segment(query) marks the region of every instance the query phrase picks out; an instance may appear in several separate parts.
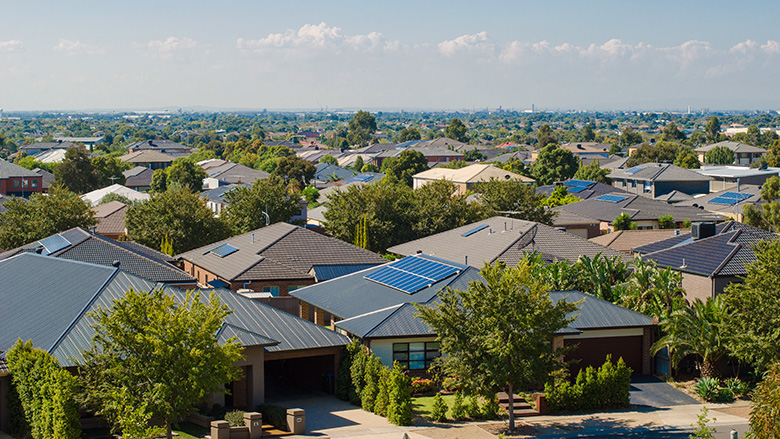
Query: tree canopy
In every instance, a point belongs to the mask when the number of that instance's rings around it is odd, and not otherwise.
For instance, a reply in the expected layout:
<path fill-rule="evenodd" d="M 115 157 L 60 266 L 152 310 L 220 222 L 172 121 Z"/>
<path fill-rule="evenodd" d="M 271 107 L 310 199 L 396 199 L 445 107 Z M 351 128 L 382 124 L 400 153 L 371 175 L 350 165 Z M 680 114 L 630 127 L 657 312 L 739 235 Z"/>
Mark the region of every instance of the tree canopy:
<path fill-rule="evenodd" d="M 557 181 L 563 181 L 571 178 L 577 172 L 579 165 L 577 158 L 569 151 L 561 148 L 556 144 L 547 144 L 539 153 L 537 159 L 531 166 L 531 173 L 539 185 L 546 185 L 551 184 Z"/>
<path fill-rule="evenodd" d="M 506 388 L 509 395 L 532 384 L 545 382 L 549 374 L 564 365 L 560 362 L 561 352 L 550 349 L 556 332 L 565 327 L 574 319 L 567 316 L 578 310 L 578 304 L 563 300 L 552 304 L 546 286 L 536 277 L 531 263 L 525 258 L 516 267 L 508 268 L 502 264 L 486 265 L 480 272 L 486 283 L 472 281 L 466 291 L 448 289 L 439 293 L 439 303 L 431 306 L 417 305 L 420 318 L 432 327 L 445 355 L 436 360 L 445 374 L 455 378 L 465 390 L 489 395 Z M 510 430 L 514 430 L 514 413 L 510 399 Z"/>
<path fill-rule="evenodd" d="M 678 129 L 674 122 L 670 122 L 667 126 L 665 126 L 662 132 L 662 140 L 670 142 L 681 142 L 686 140 L 686 136 L 684 132 Z"/>
<path fill-rule="evenodd" d="M 362 110 L 357 112 L 349 122 L 347 140 L 350 145 L 366 146 L 372 139 L 373 135 L 377 129 L 376 118 L 368 112 Z"/>
<path fill-rule="evenodd" d="M 81 194 L 94 190 L 97 186 L 97 178 L 89 153 L 86 149 L 77 147 L 71 147 L 66 150 L 64 160 L 55 167 L 55 183 L 60 184 L 70 191 Z"/>
<path fill-rule="evenodd" d="M 401 130 L 398 135 L 396 139 L 397 143 L 403 143 L 408 141 L 417 140 L 421 140 L 421 135 L 418 129 L 409 127 L 408 127 Z"/>
<path fill-rule="evenodd" d="M 175 253 L 181 253 L 226 238 L 230 236 L 230 230 L 227 224 L 223 219 L 214 217 L 213 212 L 208 208 L 204 199 L 186 189 L 176 189 L 172 188 L 164 192 L 152 193 L 150 199 L 136 204 L 128 209 L 125 218 L 125 222 L 130 239 L 152 248 L 158 248 L 166 237 L 171 240 Z"/>
<path fill-rule="evenodd" d="M 538 130 L 536 135 L 537 143 L 539 148 L 543 148 L 549 144 L 557 144 L 558 140 L 555 134 L 549 124 L 543 124 Z"/>
<path fill-rule="evenodd" d="M 453 118 L 445 129 L 445 136 L 461 142 L 468 143 L 468 129 L 463 122 L 459 119 Z"/>
<path fill-rule="evenodd" d="M 50 189 L 48 195 L 35 193 L 27 200 L 20 198 L 12 197 L 3 204 L 7 211 L 0 213 L 0 248 L 11 249 L 75 227 L 81 227 L 88 229 L 96 224 L 94 212 L 89 204 L 81 199 L 79 195 L 55 184 Z"/>
<path fill-rule="evenodd" d="M 289 220 L 300 211 L 301 192 L 295 190 L 289 191 L 280 177 L 272 176 L 271 178 L 256 180 L 250 187 L 239 186 L 226 193 L 224 197 L 227 207 L 222 214 L 231 227 L 234 234 L 241 234 L 265 226 L 267 219 L 269 224 Z M 266 219 L 265 212 L 268 216 Z"/>
<path fill-rule="evenodd" d="M 606 184 L 611 184 L 611 180 L 607 176 L 611 172 L 607 169 L 603 169 L 600 167 L 599 160 L 595 159 L 588 165 L 584 166 L 580 166 L 576 173 L 574 174 L 573 178 L 581 180 L 598 182 Z"/>
<path fill-rule="evenodd" d="M 641 145 L 634 153 L 630 155 L 626 163 L 626 168 L 631 167 L 646 163 L 652 163 L 673 162 L 677 157 L 682 145 L 670 142 L 662 141 L 654 143 L 646 143 Z"/>
<path fill-rule="evenodd" d="M 154 417 L 163 421 L 168 439 L 172 438 L 171 424 L 188 414 L 211 393 L 225 392 L 224 384 L 238 379 L 241 373 L 234 363 L 242 358 L 240 343 L 234 338 L 220 345 L 217 335 L 224 320 L 231 312 L 213 293 L 207 298 L 200 297 L 202 293 L 189 292 L 183 302 L 159 289 L 151 292 L 135 291 L 131 289 L 108 309 L 102 307 L 90 315 L 95 321 L 91 350 L 84 352 L 79 377 L 84 389 L 84 402 L 107 420 L 126 437 L 152 437 L 160 432 L 158 427 L 149 427 L 149 421 Z"/>
<path fill-rule="evenodd" d="M 188 157 L 181 157 L 174 160 L 171 166 L 166 169 L 167 178 L 166 179 L 166 188 L 173 188 L 178 187 L 188 189 L 193 192 L 198 193 L 203 189 L 203 180 L 208 176 L 204 170 Z"/>
<path fill-rule="evenodd" d="M 705 153 L 705 163 L 712 164 L 728 165 L 733 164 L 735 159 L 735 155 L 734 151 L 724 146 L 718 146 L 711 149 Z"/>
<path fill-rule="evenodd" d="M 286 156 L 278 159 L 276 167 L 273 173 L 283 178 L 289 182 L 294 181 L 302 188 L 306 186 L 311 179 L 313 178 L 317 168 L 310 162 L 297 156 Z"/>
<path fill-rule="evenodd" d="M 394 160 L 390 161 L 386 167 L 383 166 L 385 173 L 390 180 L 399 182 L 411 187 L 413 183 L 413 175 L 428 169 L 427 160 L 421 152 L 414 150 L 406 149 Z"/>
<path fill-rule="evenodd" d="M 492 179 L 487 182 L 479 183 L 475 190 L 480 196 L 480 200 L 490 212 L 490 216 L 499 215 L 551 225 L 556 212 L 545 208 L 542 204 L 545 199 L 543 195 L 536 193 L 533 186 L 514 180 L 502 180 Z"/>
<path fill-rule="evenodd" d="M 719 141 L 720 137 L 720 133 L 721 125 L 719 120 L 716 116 L 712 116 L 709 121 L 705 125 L 705 131 L 707 135 L 709 140 L 714 143 Z"/>

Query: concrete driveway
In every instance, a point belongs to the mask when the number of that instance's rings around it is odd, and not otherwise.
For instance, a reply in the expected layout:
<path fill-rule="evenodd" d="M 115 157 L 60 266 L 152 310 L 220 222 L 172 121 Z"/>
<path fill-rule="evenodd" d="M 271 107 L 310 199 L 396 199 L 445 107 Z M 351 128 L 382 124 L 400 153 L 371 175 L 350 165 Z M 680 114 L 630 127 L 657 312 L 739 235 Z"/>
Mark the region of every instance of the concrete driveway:
<path fill-rule="evenodd" d="M 632 405 L 660 408 L 682 405 L 701 404 L 697 400 L 693 398 L 656 377 L 647 375 L 634 375 L 631 382 L 630 401 Z"/>

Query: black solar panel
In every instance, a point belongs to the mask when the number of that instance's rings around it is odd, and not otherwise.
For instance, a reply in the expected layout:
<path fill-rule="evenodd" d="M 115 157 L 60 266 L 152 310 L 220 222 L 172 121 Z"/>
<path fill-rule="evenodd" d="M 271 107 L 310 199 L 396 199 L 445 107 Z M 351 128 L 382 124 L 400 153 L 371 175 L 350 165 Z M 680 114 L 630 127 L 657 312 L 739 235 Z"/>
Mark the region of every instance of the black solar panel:
<path fill-rule="evenodd" d="M 627 196 L 606 194 L 598 197 L 597 196 L 596 200 L 601 201 L 603 201 L 615 203 L 622 201 L 630 197 Z"/>

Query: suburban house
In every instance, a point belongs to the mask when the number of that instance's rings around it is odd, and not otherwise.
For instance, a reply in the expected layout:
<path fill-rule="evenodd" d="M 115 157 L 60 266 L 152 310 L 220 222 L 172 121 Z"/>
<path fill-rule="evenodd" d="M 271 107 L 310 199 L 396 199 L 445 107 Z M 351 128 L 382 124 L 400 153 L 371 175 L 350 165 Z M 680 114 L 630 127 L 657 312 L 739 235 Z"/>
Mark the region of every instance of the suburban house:
<path fill-rule="evenodd" d="M 238 187 L 242 186 L 247 187 L 251 187 L 250 183 L 243 183 L 239 184 L 232 184 L 221 186 L 201 192 L 201 196 L 206 199 L 207 206 L 214 212 L 215 216 L 219 216 L 227 206 L 227 203 L 225 199 L 225 194 Z"/>
<path fill-rule="evenodd" d="M 612 180 L 614 188 L 645 197 L 654 198 L 662 196 L 675 190 L 692 196 L 709 193 L 711 177 L 667 163 L 646 163 L 627 169 L 615 169 L 609 176 Z"/>
<path fill-rule="evenodd" d="M 201 286 L 222 287 L 244 292 L 253 297 L 283 297 L 298 288 L 387 262 L 384 258 L 374 253 L 337 239 L 325 236 L 298 226 L 280 222 L 187 252 L 177 256 L 184 270 L 196 278 Z"/>
<path fill-rule="evenodd" d="M 159 139 L 152 140 L 148 140 L 132 143 L 128 147 L 128 152 L 151 151 L 155 151 L 169 155 L 175 158 L 189 156 L 192 152 L 192 148 L 169 140 Z"/>
<path fill-rule="evenodd" d="M 456 194 L 460 195 L 464 195 L 474 190 L 479 183 L 486 182 L 492 179 L 503 181 L 511 180 L 526 183 L 533 183 L 535 180 L 500 168 L 489 164 L 474 164 L 458 169 L 453 169 L 437 167 L 418 173 L 413 176 L 413 188 L 416 189 L 437 180 L 446 180 L 452 182 L 456 188 Z"/>
<path fill-rule="evenodd" d="M 28 156 L 36 155 L 44 152 L 48 152 L 54 150 L 66 150 L 71 147 L 79 147 L 75 144 L 70 142 L 56 141 L 58 142 L 35 142 L 23 145 L 19 147 L 19 152 L 24 153 Z"/>
<path fill-rule="evenodd" d="M 741 222 L 743 219 L 743 210 L 745 205 L 750 204 L 758 206 L 765 202 L 761 198 L 761 185 L 744 184 L 737 187 L 707 194 L 707 195 L 678 203 L 679 206 L 689 206 L 717 214 L 727 218 L 731 218 Z"/>
<path fill-rule="evenodd" d="M 611 248 L 611 249 L 625 253 L 629 255 L 635 255 L 632 249 L 680 235 L 681 229 L 648 229 L 646 230 L 620 230 L 590 238 L 591 242 Z"/>
<path fill-rule="evenodd" d="M 734 152 L 735 159 L 733 164 L 749 166 L 753 163 L 759 161 L 768 150 L 739 142 L 729 141 L 723 141 L 717 143 L 705 145 L 695 149 L 701 163 L 705 163 L 705 156 L 707 152 L 717 147 L 726 147 Z"/>
<path fill-rule="evenodd" d="M 376 166 L 381 168 L 383 162 L 386 158 L 393 157 L 398 157 L 403 151 L 410 150 L 422 153 L 428 163 L 429 168 L 430 167 L 438 163 L 448 163 L 452 161 L 464 160 L 464 154 L 456 151 L 444 148 L 437 148 L 413 146 L 415 147 L 399 148 L 382 152 L 373 157 L 373 161 Z"/>
<path fill-rule="evenodd" d="M 78 137 L 62 136 L 53 137 L 56 142 L 82 144 L 92 152 L 95 146 L 100 143 L 104 140 L 104 136 L 94 136 Z"/>
<path fill-rule="evenodd" d="M 147 193 L 139 192 L 119 184 L 113 184 L 104 188 L 89 192 L 81 196 L 81 198 L 89 203 L 93 206 L 99 205 L 104 197 L 110 194 L 114 194 L 122 196 L 128 199 L 132 202 L 142 202 L 150 199 L 150 195 Z"/>
<path fill-rule="evenodd" d="M 204 181 L 204 188 L 213 189 L 225 185 L 244 183 L 252 183 L 257 180 L 270 178 L 270 174 L 264 171 L 251 168 L 235 163 L 218 159 L 205 160 L 197 164 L 201 166 L 208 176 Z"/>
<path fill-rule="evenodd" d="M 415 304 L 436 306 L 439 292 L 446 288 L 465 290 L 470 282 L 485 282 L 475 267 L 422 254 L 415 254 L 379 267 L 372 268 L 294 291 L 292 295 L 300 299 L 302 312 L 306 315 L 306 308 L 313 307 L 319 312 L 332 316 L 330 320 L 316 322 L 333 328 L 340 333 L 359 338 L 389 367 L 396 360 L 414 373 L 424 373 L 434 359 L 440 356 L 440 347 L 433 330 L 416 316 Z M 583 301 L 575 321 L 559 333 L 552 346 L 580 345 L 565 359 L 579 360 L 574 369 L 601 365 L 609 353 L 615 358 L 621 357 L 637 372 L 647 374 L 651 373 L 652 318 L 577 291 L 550 292 L 551 300 Z"/>
<path fill-rule="evenodd" d="M 600 221 L 596 219 L 588 217 L 564 210 L 559 210 L 553 219 L 553 226 L 557 229 L 583 238 L 588 239 L 601 235 Z"/>
<path fill-rule="evenodd" d="M 532 152 L 521 148 L 519 150 L 499 155 L 491 159 L 490 162 L 504 164 L 508 163 L 513 160 L 517 160 L 522 162 L 526 164 L 530 164 L 532 162 L 531 158 Z"/>
<path fill-rule="evenodd" d="M 27 198 L 34 193 L 38 193 L 43 192 L 42 176 L 35 172 L 12 163 L 0 158 L 0 195 L 14 196 Z"/>
<path fill-rule="evenodd" d="M 184 289 L 195 288 L 197 284 L 195 278 L 175 265 L 175 258 L 132 241 L 116 241 L 107 237 L 91 233 L 81 228 L 77 227 L 0 254 L 0 261 L 22 253 L 34 253 L 49 257 L 73 260 L 112 267 L 120 267 L 125 271 L 153 282 Z"/>
<path fill-rule="evenodd" d="M 44 192 L 48 192 L 49 189 L 52 183 L 54 182 L 55 178 L 54 174 L 46 170 L 39 168 L 35 168 L 31 171 L 41 176 L 41 186 Z"/>
<path fill-rule="evenodd" d="M 67 150 L 63 149 L 52 149 L 52 150 L 41 152 L 32 156 L 35 160 L 44 163 L 61 163 L 65 158 Z"/>
<path fill-rule="evenodd" d="M 319 187 L 324 187 L 327 183 L 331 183 L 342 180 L 347 180 L 358 174 L 356 170 L 342 168 L 340 166 L 328 163 L 318 163 L 315 165 L 316 171 L 312 183 Z"/>
<path fill-rule="evenodd" d="M 176 157 L 153 150 L 141 150 L 136 152 L 131 152 L 120 157 L 122 161 L 130 164 L 135 167 L 139 166 L 148 168 L 153 170 L 160 169 L 164 169 L 170 166 L 175 158 Z"/>
<path fill-rule="evenodd" d="M 387 251 L 403 256 L 414 255 L 420 253 L 481 269 L 485 263 L 502 262 L 510 266 L 514 266 L 529 253 L 537 252 L 545 261 L 565 261 L 576 262 L 582 255 L 593 257 L 598 254 L 609 257 L 623 255 L 608 248 L 590 242 L 586 239 L 543 224 L 510 218 L 497 216 L 488 219 L 391 247 Z"/>
<path fill-rule="evenodd" d="M 633 222 L 636 222 L 638 229 L 659 229 L 658 219 L 662 216 L 670 215 L 679 228 L 685 220 L 698 221 L 722 221 L 724 217 L 695 207 L 672 205 L 662 201 L 654 200 L 637 195 L 615 192 L 553 208 L 560 212 L 565 211 L 600 220 L 600 230 L 609 231 L 613 230 L 612 223 L 616 217 L 624 213 L 630 216 Z"/>
<path fill-rule="evenodd" d="M 186 298 L 186 291 L 168 287 L 146 280 L 115 267 L 98 265 L 28 253 L 23 253 L 0 262 L 0 303 L 0 321 L 4 322 L 0 335 L 0 350 L 8 351 L 18 339 L 32 340 L 34 346 L 43 349 L 59 360 L 61 366 L 73 369 L 80 360 L 82 351 L 89 348 L 94 331 L 90 311 L 110 306 L 131 288 L 141 292 L 160 289 L 180 302 Z M 244 379 L 227 384 L 231 395 L 212 394 L 212 402 L 231 408 L 252 408 L 264 402 L 266 387 L 286 378 L 289 384 L 321 389 L 322 375 L 335 374 L 342 349 L 349 341 L 346 337 L 302 319 L 224 289 L 214 289 L 213 294 L 233 312 L 227 316 L 217 335 L 220 343 L 235 336 L 243 346 L 244 359 L 235 364 L 244 370 Z M 9 377 L 0 372 L 0 386 L 6 386 Z M 7 413 L 0 413 L 0 419 L 8 419 Z M 1 404 L 0 410 L 7 410 L 7 404 Z M 211 291 L 204 291 L 204 297 L 208 297 Z"/>
<path fill-rule="evenodd" d="M 551 195 L 557 186 L 563 186 L 567 189 L 567 193 L 584 200 L 603 195 L 616 192 L 615 188 L 605 183 L 584 180 L 570 179 L 565 181 L 549 185 L 540 186 L 536 188 L 536 192 L 547 196 Z"/>
<path fill-rule="evenodd" d="M 710 192 L 717 192 L 727 190 L 734 190 L 739 191 L 742 185 L 762 185 L 768 178 L 780 175 L 780 168 L 752 168 L 740 166 L 705 166 L 694 171 L 713 179 L 710 183 Z"/>
<path fill-rule="evenodd" d="M 688 300 L 692 301 L 697 298 L 703 300 L 723 293 L 726 286 L 732 283 L 741 283 L 743 278 L 747 273 L 746 266 L 756 260 L 752 246 L 759 241 L 777 239 L 776 234 L 734 221 L 730 221 L 717 225 L 713 223 L 694 223 L 691 231 L 657 242 L 634 248 L 634 252 L 641 254 L 643 258 L 655 261 L 661 269 L 668 267 L 683 274 L 683 287 L 686 291 Z"/>
<path fill-rule="evenodd" d="M 150 168 L 140 166 L 136 166 L 131 169 L 124 171 L 123 174 L 125 176 L 126 180 L 124 185 L 129 188 L 141 192 L 148 192 L 151 187 L 151 183 L 154 171 Z"/>
<path fill-rule="evenodd" d="M 118 240 L 122 237 L 127 235 L 127 230 L 125 224 L 125 215 L 129 206 L 119 201 L 110 201 L 110 202 L 99 205 L 94 208 L 95 216 L 97 223 L 93 231 L 98 234 L 114 240 Z"/>
<path fill-rule="evenodd" d="M 596 158 L 608 158 L 610 154 L 611 144 L 600 143 L 596 142 L 571 142 L 571 143 L 560 144 L 560 148 L 572 152 L 573 155 L 579 159 L 583 159 L 587 158 L 591 159 Z M 538 156 L 538 151 L 535 151 L 536 155 L 534 159 Z"/>

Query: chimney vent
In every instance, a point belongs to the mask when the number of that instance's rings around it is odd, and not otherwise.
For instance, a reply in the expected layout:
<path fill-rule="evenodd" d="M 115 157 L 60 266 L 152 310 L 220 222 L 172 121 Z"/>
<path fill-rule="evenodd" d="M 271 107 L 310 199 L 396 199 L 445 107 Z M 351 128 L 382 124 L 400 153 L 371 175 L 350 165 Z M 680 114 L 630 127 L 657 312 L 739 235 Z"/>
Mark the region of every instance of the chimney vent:
<path fill-rule="evenodd" d="M 119 268 L 121 264 L 122 263 L 118 260 L 114 260 L 112 263 L 112 266 Z"/>

